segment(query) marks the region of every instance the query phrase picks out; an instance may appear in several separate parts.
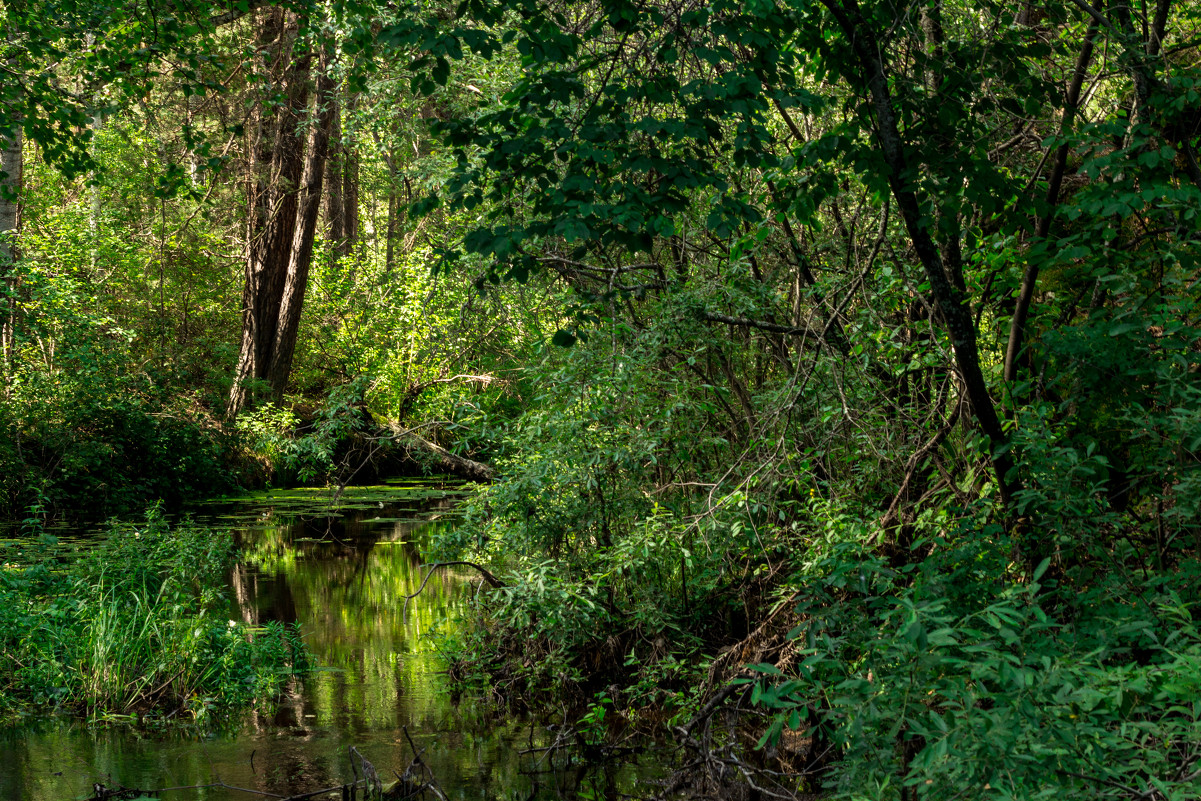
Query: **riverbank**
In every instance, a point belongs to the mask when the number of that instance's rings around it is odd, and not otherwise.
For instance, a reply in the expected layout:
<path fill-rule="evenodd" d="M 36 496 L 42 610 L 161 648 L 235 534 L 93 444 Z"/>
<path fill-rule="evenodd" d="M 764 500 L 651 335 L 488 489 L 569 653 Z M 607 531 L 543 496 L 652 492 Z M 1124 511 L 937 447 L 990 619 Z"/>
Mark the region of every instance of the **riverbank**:
<path fill-rule="evenodd" d="M 26 530 L 20 538 L 3 544 L 4 569 L 0 577 L 0 714 L 10 720 L 63 711 L 93 720 L 142 719 L 202 720 L 221 711 L 265 701 L 276 694 L 289 676 L 309 669 L 309 658 L 296 625 L 247 626 L 227 618 L 226 577 L 234 561 L 234 540 L 229 530 L 168 523 L 158 508 L 152 508 L 141 523 L 110 523 L 92 542 L 67 544 L 40 530 Z"/>

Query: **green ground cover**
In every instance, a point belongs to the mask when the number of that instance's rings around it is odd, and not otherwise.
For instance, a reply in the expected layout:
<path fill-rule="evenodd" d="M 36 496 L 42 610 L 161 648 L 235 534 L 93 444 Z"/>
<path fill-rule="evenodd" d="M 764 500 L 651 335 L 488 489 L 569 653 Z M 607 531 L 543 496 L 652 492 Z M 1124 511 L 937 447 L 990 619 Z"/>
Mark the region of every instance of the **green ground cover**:
<path fill-rule="evenodd" d="M 156 510 L 141 524 L 111 523 L 96 540 L 65 544 L 51 535 L 28 532 L 19 539 L 2 543 L 3 569 L 0 573 L 0 715 L 10 717 L 61 710 L 103 719 L 138 717 L 192 719 L 270 699 L 290 677 L 311 668 L 298 628 L 273 624 L 255 630 L 228 618 L 227 575 L 234 554 L 230 532 L 182 523 L 171 527 Z"/>

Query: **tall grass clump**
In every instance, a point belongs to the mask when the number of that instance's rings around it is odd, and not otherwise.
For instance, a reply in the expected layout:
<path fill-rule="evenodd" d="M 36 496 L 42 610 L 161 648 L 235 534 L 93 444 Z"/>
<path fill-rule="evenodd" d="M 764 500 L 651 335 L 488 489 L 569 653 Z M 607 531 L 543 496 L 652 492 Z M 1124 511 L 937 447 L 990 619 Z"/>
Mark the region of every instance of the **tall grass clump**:
<path fill-rule="evenodd" d="M 101 717 L 157 713 L 195 718 L 271 697 L 292 674 L 309 668 L 309 659 L 296 629 L 273 625 L 256 631 L 229 619 L 224 579 L 234 552 L 230 533 L 184 524 L 173 528 L 153 509 L 142 526 L 112 523 L 98 544 L 67 554 L 44 532 L 6 546 L 0 578 L 0 715 L 9 716 L 50 708 Z"/>

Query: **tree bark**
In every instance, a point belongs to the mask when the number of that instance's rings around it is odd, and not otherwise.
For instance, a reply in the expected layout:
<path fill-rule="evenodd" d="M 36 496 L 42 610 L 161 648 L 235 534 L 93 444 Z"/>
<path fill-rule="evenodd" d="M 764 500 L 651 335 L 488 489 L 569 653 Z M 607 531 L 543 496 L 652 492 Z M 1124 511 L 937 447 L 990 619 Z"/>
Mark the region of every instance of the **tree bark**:
<path fill-rule="evenodd" d="M 399 202 L 394 189 L 390 186 L 388 194 L 388 208 L 385 232 L 385 256 L 384 273 L 385 277 L 390 277 L 393 269 L 395 254 L 395 240 L 398 216 L 397 211 Z"/>
<path fill-rule="evenodd" d="M 9 136 L 0 135 L 0 220 L 0 276 L 4 282 L 3 319 L 0 323 L 0 356 L 2 360 L 4 392 L 7 398 L 10 391 L 15 347 L 18 277 L 14 265 L 19 257 L 16 240 L 20 224 L 20 199 L 23 177 L 23 132 L 18 117 Z"/>
<path fill-rule="evenodd" d="M 358 235 L 358 161 L 353 144 L 342 122 L 343 103 L 335 97 L 335 110 L 332 125 L 327 163 L 324 180 L 325 188 L 324 214 L 328 224 L 328 239 L 333 245 L 333 251 L 340 258 L 345 258 L 355 251 Z M 357 104 L 357 94 L 346 99 L 345 108 L 346 112 L 353 112 Z"/>
<path fill-rule="evenodd" d="M 311 263 L 317 223 L 322 196 L 322 187 L 331 130 L 336 109 L 333 82 L 328 74 L 328 58 L 322 57 L 317 80 L 316 120 L 310 131 L 306 148 L 307 154 L 300 186 L 293 237 L 290 250 L 281 306 L 273 343 L 271 360 L 267 374 L 273 400 L 278 403 L 282 398 L 291 368 Z"/>
<path fill-rule="evenodd" d="M 328 142 L 331 108 L 320 96 L 313 114 L 308 114 L 312 53 L 301 50 L 299 17 L 291 13 L 272 8 L 266 12 L 259 31 L 256 66 L 287 102 L 275 112 L 260 111 L 251 153 L 251 172 L 248 188 L 249 216 L 241 346 L 226 414 L 232 417 L 251 403 L 257 382 L 267 384 L 272 398 L 281 399 L 290 368 L 312 253 Z M 306 134 L 300 130 L 307 118 L 315 126 Z M 324 60 L 317 81 L 328 81 Z"/>
<path fill-rule="evenodd" d="M 341 191 L 344 241 L 344 251 L 339 255 L 348 256 L 357 249 L 360 235 L 359 204 L 359 162 L 353 136 L 354 126 L 352 121 L 348 132 L 344 132 L 342 155 L 342 187 Z M 346 101 L 346 111 L 352 114 L 357 108 L 359 95 L 353 94 Z"/>
<path fill-rule="evenodd" d="M 253 381 L 265 379 L 283 288 L 283 275 L 280 265 L 286 265 L 286 249 L 290 243 L 295 219 L 294 193 L 288 190 L 299 180 L 299 154 L 294 132 L 304 99 L 296 65 L 290 65 L 292 46 L 298 33 L 298 20 L 276 7 L 264 11 L 256 43 L 256 73 L 267 78 L 268 87 L 282 89 L 288 98 L 286 107 L 272 111 L 267 97 L 260 98 L 250 155 L 248 194 L 247 256 L 243 296 L 241 345 L 227 412 L 232 417 L 250 404 L 254 388 Z"/>
<path fill-rule="evenodd" d="M 16 260 L 16 247 L 14 239 L 19 228 L 20 208 L 19 203 L 23 178 L 23 132 L 18 118 L 9 137 L 0 134 L 0 202 L 0 263 L 10 263 Z"/>
<path fill-rule="evenodd" d="M 391 432 L 398 444 L 406 449 L 412 458 L 430 465 L 439 471 L 459 476 L 468 480 L 480 483 L 489 483 L 495 479 L 495 471 L 492 466 L 459 456 L 424 438 L 408 431 L 401 431 L 397 425 L 390 424 Z"/>
<path fill-rule="evenodd" d="M 388 169 L 388 211 L 385 235 L 385 258 L 384 273 L 385 277 L 391 276 L 395 261 L 395 241 L 401 210 L 401 200 L 397 193 L 401 179 L 396 162 L 389 149 L 383 146 L 377 133 L 375 142 L 380 146 L 381 154 Z"/>
<path fill-rule="evenodd" d="M 327 225 L 327 236 L 329 241 L 333 243 L 334 249 L 341 256 L 345 241 L 345 227 L 344 204 L 342 192 L 344 150 L 342 140 L 341 106 L 336 98 L 333 100 L 334 108 L 331 126 L 328 157 L 326 163 L 324 181 L 325 195 L 324 212 Z"/>

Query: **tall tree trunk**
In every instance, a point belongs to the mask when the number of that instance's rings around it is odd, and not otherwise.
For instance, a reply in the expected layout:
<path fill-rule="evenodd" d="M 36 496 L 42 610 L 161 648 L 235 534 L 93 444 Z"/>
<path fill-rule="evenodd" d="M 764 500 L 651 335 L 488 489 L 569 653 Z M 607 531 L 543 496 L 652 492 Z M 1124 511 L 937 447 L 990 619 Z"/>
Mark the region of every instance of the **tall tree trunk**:
<path fill-rule="evenodd" d="M 341 107 L 336 95 L 332 102 L 334 106 L 330 134 L 330 138 L 323 183 L 325 190 L 324 213 L 328 228 L 327 238 L 333 244 L 335 252 L 342 256 L 345 242 L 345 224 L 344 207 L 342 191 L 343 181 L 344 149 L 342 141 Z"/>
<path fill-rule="evenodd" d="M 306 148 L 306 158 L 298 196 L 296 223 L 290 248 L 283 296 L 273 343 L 271 360 L 267 375 L 273 400 L 281 401 L 286 386 L 292 363 L 312 256 L 316 229 L 322 198 L 322 186 L 332 126 L 336 109 L 333 80 L 328 76 L 329 62 L 323 55 L 318 73 L 315 122 L 311 127 Z"/>
<path fill-rule="evenodd" d="M 2 378 L 5 397 L 9 397 L 14 363 L 18 281 L 15 265 L 18 255 L 16 240 L 20 224 L 20 196 L 22 187 L 23 171 L 22 129 L 18 118 L 9 136 L 0 135 L 0 220 L 0 277 L 3 281 L 4 292 L 2 312 L 3 318 L 0 322 L 0 358 L 3 370 Z"/>
<path fill-rule="evenodd" d="M 352 120 L 344 136 L 341 195 L 343 204 L 343 217 L 345 249 L 341 255 L 348 255 L 356 251 L 359 241 L 359 160 L 354 140 L 354 124 Z M 358 95 L 354 94 L 347 97 L 346 108 L 348 114 L 353 114 L 358 104 Z"/>
<path fill-rule="evenodd" d="M 394 265 L 396 228 L 398 223 L 398 212 L 399 201 L 394 188 L 390 187 L 388 195 L 388 208 L 385 233 L 385 258 L 384 273 L 385 279 L 390 277 Z"/>
<path fill-rule="evenodd" d="M 942 203 L 936 203 L 936 216 L 940 254 L 944 269 L 955 288 L 962 293 L 966 293 L 961 242 L 962 223 L 961 216 L 951 198 Z M 925 72 L 926 89 L 929 96 L 936 101 L 941 93 L 942 77 L 945 71 L 945 36 L 942 19 L 942 0 L 936 1 L 921 8 L 920 23 L 924 36 L 927 61 Z M 944 153 L 951 145 L 951 137 L 943 127 L 937 127 L 932 135 L 936 149 Z"/>
<path fill-rule="evenodd" d="M 22 187 L 23 171 L 23 146 L 22 129 L 18 120 L 9 136 L 0 135 L 0 180 L 0 258 L 5 264 L 15 261 L 16 248 L 13 239 L 17 233 L 19 222 L 19 199 Z"/>
<path fill-rule="evenodd" d="M 252 151 L 251 177 L 248 188 L 250 213 L 243 305 L 242 339 L 227 411 L 233 417 L 251 402 L 255 381 L 270 383 L 272 396 L 278 396 L 272 377 L 280 373 L 272 369 L 285 295 L 295 261 L 307 238 L 307 258 L 311 259 L 312 231 L 305 236 L 303 229 L 309 211 L 300 212 L 302 194 L 307 198 L 306 171 L 310 165 L 301 128 L 307 117 L 312 56 L 308 51 L 294 56 L 300 29 L 298 16 L 273 8 L 264 15 L 258 39 L 259 69 L 286 99 L 286 103 L 272 114 L 261 110 Z M 324 171 L 325 143 L 316 169 Z M 307 263 L 300 298 L 291 302 L 300 304 L 307 279 Z M 315 179 L 319 190 L 321 177 L 319 172 Z"/>
<path fill-rule="evenodd" d="M 399 173 L 396 163 L 389 149 L 382 146 L 378 134 L 375 141 L 381 145 L 381 152 L 388 169 L 389 176 L 388 187 L 388 213 L 385 234 L 385 258 L 384 273 L 385 279 L 391 276 L 395 258 L 395 241 L 401 208 L 401 200 L 397 193 L 397 188 L 400 180 Z"/>
<path fill-rule="evenodd" d="M 329 226 L 328 238 L 333 244 L 334 253 L 340 258 L 345 258 L 355 252 L 358 236 L 358 180 L 359 164 L 355 148 L 349 132 L 343 124 L 342 105 L 335 96 L 335 108 L 332 124 L 328 158 L 325 171 L 325 194 L 324 213 Z M 345 106 L 347 112 L 353 113 L 357 105 L 358 95 L 352 95 L 347 98 Z"/>

